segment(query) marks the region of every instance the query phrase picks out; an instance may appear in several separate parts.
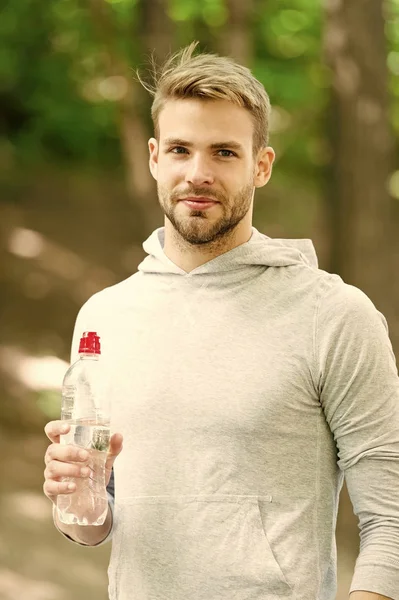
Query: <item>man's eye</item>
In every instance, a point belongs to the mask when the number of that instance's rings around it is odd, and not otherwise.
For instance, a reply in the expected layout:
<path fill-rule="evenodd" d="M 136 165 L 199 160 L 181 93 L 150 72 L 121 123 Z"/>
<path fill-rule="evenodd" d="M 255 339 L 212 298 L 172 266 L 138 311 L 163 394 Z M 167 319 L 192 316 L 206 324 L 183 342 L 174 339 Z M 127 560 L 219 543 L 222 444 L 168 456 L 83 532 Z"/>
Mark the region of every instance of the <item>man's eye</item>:
<path fill-rule="evenodd" d="M 229 157 L 236 156 L 236 154 L 235 153 L 231 151 L 226 149 L 223 149 L 219 151 L 219 155 L 220 153 L 224 153 L 220 156 L 225 157 Z"/>
<path fill-rule="evenodd" d="M 178 146 L 176 147 L 172 147 L 170 151 L 173 153 L 178 154 L 182 154 L 186 152 L 187 152 L 186 148 Z"/>

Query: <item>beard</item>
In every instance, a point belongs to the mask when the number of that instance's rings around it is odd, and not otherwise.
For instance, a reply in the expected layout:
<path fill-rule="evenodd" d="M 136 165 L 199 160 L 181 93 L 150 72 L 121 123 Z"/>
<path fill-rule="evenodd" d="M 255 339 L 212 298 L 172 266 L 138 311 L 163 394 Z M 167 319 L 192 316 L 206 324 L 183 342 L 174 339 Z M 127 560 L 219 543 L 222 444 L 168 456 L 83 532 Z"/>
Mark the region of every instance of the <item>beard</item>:
<path fill-rule="evenodd" d="M 233 234 L 234 230 L 247 214 L 252 205 L 254 189 L 253 182 L 249 182 L 233 196 L 227 196 L 220 192 L 204 187 L 196 187 L 191 186 L 185 189 L 171 191 L 165 187 L 157 184 L 158 197 L 160 205 L 165 215 L 171 223 L 176 233 L 186 242 L 193 245 L 218 244 Z M 212 208 L 207 210 L 187 209 L 177 200 L 183 196 L 205 196 L 220 202 Z"/>

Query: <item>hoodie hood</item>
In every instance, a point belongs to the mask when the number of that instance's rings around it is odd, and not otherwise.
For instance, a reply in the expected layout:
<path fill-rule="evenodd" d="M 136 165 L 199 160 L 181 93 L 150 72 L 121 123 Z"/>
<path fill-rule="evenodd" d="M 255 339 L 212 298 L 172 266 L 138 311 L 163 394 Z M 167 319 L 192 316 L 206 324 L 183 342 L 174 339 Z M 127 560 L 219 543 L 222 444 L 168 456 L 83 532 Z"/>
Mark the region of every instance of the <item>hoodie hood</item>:
<path fill-rule="evenodd" d="M 221 274 L 226 272 L 247 269 L 252 266 L 275 267 L 285 267 L 302 264 L 318 269 L 318 261 L 314 246 L 310 239 L 283 239 L 271 238 L 259 232 L 256 228 L 252 226 L 252 235 L 249 241 L 207 262 L 188 273 L 172 262 L 164 253 L 165 228 L 161 227 L 155 230 L 143 244 L 143 248 L 148 255 L 138 266 L 138 270 L 143 273 L 182 275 L 186 277 L 192 277 L 196 275 L 213 274 Z"/>

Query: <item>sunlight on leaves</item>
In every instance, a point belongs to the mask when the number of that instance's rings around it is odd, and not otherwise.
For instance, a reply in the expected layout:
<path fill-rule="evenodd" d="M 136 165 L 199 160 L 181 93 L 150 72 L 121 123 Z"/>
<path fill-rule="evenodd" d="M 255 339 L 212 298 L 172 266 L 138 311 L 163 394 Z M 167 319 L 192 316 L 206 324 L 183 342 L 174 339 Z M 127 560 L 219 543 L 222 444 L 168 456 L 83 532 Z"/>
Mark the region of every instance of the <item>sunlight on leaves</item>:
<path fill-rule="evenodd" d="M 328 89 L 331 84 L 331 77 L 332 77 L 330 69 L 326 65 L 320 64 L 311 64 L 308 69 L 309 77 L 312 83 L 317 87 L 323 89 Z"/>
<path fill-rule="evenodd" d="M 307 27 L 309 23 L 309 18 L 306 12 L 300 12 L 296 10 L 282 10 L 279 15 L 280 21 L 285 30 L 295 33 Z"/>
<path fill-rule="evenodd" d="M 205 0 L 203 4 L 202 15 L 204 20 L 209 27 L 218 27 L 223 25 L 227 22 L 228 16 L 228 10 L 223 0 Z"/>
<path fill-rule="evenodd" d="M 37 405 L 39 409 L 47 418 L 52 419 L 58 419 L 60 415 L 61 409 L 61 403 L 60 394 L 52 390 L 44 390 L 39 392 L 36 401 Z"/>
<path fill-rule="evenodd" d="M 391 196 L 397 200 L 399 200 L 399 170 L 398 170 L 393 173 L 392 174 L 388 182 L 388 189 Z"/>
<path fill-rule="evenodd" d="M 393 51 L 388 54 L 387 61 L 387 63 L 388 67 L 392 74 L 397 75 L 395 76 L 399 75 L 399 52 L 397 51 Z"/>
<path fill-rule="evenodd" d="M 36 258 L 43 252 L 45 244 L 44 237 L 37 232 L 23 228 L 15 228 L 10 235 L 8 242 L 8 251 L 23 258 Z"/>
<path fill-rule="evenodd" d="M 290 127 L 292 120 L 290 113 L 283 108 L 279 106 L 273 105 L 270 117 L 269 129 L 271 133 L 275 133 L 285 131 Z"/>
<path fill-rule="evenodd" d="M 137 5 L 139 0 L 105 0 L 107 3 L 112 5 L 119 4 L 124 5 L 127 7 L 133 7 Z"/>
<path fill-rule="evenodd" d="M 200 14 L 201 8 L 198 3 L 192 0 L 186 0 L 184 3 L 179 0 L 171 0 L 171 1 L 167 10 L 168 15 L 173 21 L 182 22 L 190 20 L 196 17 Z"/>
<path fill-rule="evenodd" d="M 295 37 L 290 35 L 281 35 L 276 41 L 276 47 L 281 55 L 287 58 L 295 58 L 300 56 L 305 53 L 307 49 L 307 45 L 304 39 L 299 37 Z"/>
<path fill-rule="evenodd" d="M 0 363 L 3 370 L 26 387 L 36 391 L 43 390 L 47 391 L 51 389 L 56 390 L 60 389 L 62 381 L 69 364 L 55 356 L 30 356 L 17 347 L 4 346 L 0 348 Z"/>
<path fill-rule="evenodd" d="M 52 13 L 57 17 L 63 21 L 70 20 L 74 19 L 81 10 L 78 5 L 78 4 L 73 1 L 69 0 L 62 1 L 57 1 L 52 3 L 51 8 Z"/>
<path fill-rule="evenodd" d="M 119 101 L 126 97 L 128 90 L 128 83 L 125 77 L 121 76 L 112 76 L 107 78 L 100 81 L 98 85 L 98 90 L 100 95 L 105 99 L 111 101 Z"/>

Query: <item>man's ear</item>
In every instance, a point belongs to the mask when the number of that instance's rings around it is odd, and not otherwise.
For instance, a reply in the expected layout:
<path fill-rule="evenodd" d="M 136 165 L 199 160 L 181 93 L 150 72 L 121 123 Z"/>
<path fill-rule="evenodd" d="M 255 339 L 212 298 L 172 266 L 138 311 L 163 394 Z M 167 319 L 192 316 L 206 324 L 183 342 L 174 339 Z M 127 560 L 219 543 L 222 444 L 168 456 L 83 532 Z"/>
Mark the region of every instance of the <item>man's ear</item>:
<path fill-rule="evenodd" d="M 254 187 L 262 187 L 267 184 L 271 176 L 272 172 L 272 168 L 275 157 L 275 153 L 272 147 L 265 147 L 259 151 L 255 170 Z"/>
<path fill-rule="evenodd" d="M 149 154 L 150 154 L 149 159 L 149 165 L 150 171 L 154 179 L 157 180 L 158 160 L 158 150 L 159 148 L 157 140 L 154 138 L 150 138 L 148 142 Z"/>

